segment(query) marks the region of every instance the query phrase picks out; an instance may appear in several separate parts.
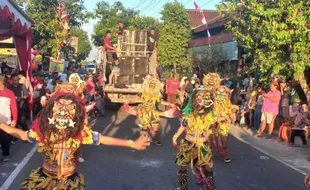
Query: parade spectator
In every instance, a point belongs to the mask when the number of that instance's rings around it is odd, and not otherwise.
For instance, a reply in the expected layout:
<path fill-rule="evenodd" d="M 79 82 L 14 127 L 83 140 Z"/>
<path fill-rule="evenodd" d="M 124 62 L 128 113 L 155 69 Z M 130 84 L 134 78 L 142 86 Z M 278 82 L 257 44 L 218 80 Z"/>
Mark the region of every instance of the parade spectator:
<path fill-rule="evenodd" d="M 109 85 L 111 86 L 117 84 L 117 80 L 118 76 L 120 73 L 119 63 L 118 59 L 115 59 L 113 65 L 111 74 L 109 76 Z"/>
<path fill-rule="evenodd" d="M 29 94 L 33 94 L 33 88 L 31 84 L 30 79 L 29 81 L 26 77 L 26 72 L 24 71 L 20 71 L 18 77 L 19 75 L 20 81 L 19 79 L 19 83 L 25 85 L 25 86 L 27 89 L 29 93 Z"/>
<path fill-rule="evenodd" d="M 248 75 L 245 75 L 242 83 L 244 90 L 244 91 L 248 91 L 247 90 L 249 86 L 249 80 Z"/>
<path fill-rule="evenodd" d="M 295 105 L 290 106 L 289 111 L 289 116 L 284 123 L 280 126 L 278 136 L 280 142 L 284 141 L 285 143 L 289 143 L 289 138 L 292 126 L 294 125 L 295 120 L 296 116 L 299 112 L 299 108 L 298 104 L 293 104 Z"/>
<path fill-rule="evenodd" d="M 224 86 L 229 87 L 227 88 L 231 88 L 232 87 L 232 83 L 229 77 L 227 75 L 224 79 Z"/>
<path fill-rule="evenodd" d="M 93 78 L 92 74 L 88 74 L 90 75 L 87 75 L 86 80 L 86 86 L 85 86 L 87 93 L 87 103 L 90 103 L 93 98 L 93 96 L 95 92 L 95 86 L 96 88 L 94 81 L 93 83 Z"/>
<path fill-rule="evenodd" d="M 9 89 L 14 93 L 17 104 L 18 110 L 18 121 L 17 125 L 20 125 L 22 129 L 22 130 L 27 131 L 28 129 L 26 122 L 26 117 L 27 103 L 28 95 L 29 97 L 28 91 L 25 85 L 21 84 L 19 84 L 19 79 L 18 75 L 14 74 L 16 75 L 12 75 L 13 84 L 8 86 L 8 90 Z"/>
<path fill-rule="evenodd" d="M 46 107 L 47 103 L 47 97 L 46 96 L 42 96 L 40 100 L 41 107 L 44 108 Z"/>
<path fill-rule="evenodd" d="M 256 102 L 256 104 L 254 114 L 254 128 L 255 130 L 259 130 L 261 117 L 261 111 L 263 104 L 262 88 L 261 84 L 258 84 L 255 91 L 252 93 L 252 97 Z"/>
<path fill-rule="evenodd" d="M 180 82 L 180 83 L 181 89 L 185 83 L 185 80 L 189 78 L 185 76 L 183 77 L 182 78 Z"/>
<path fill-rule="evenodd" d="M 296 136 L 300 136 L 303 144 L 302 147 L 306 147 L 307 145 L 307 141 L 310 123 L 310 121 L 309 108 L 307 104 L 303 104 L 300 108 L 300 110 L 298 114 L 297 114 L 294 122 L 294 126 L 292 128 L 290 136 L 290 145 L 294 147 L 295 146 L 295 138 Z"/>
<path fill-rule="evenodd" d="M 60 80 L 63 82 L 67 82 L 67 80 L 68 76 L 66 72 L 62 72 L 61 74 L 60 72 Z"/>
<path fill-rule="evenodd" d="M 104 108 L 104 100 L 103 98 L 97 90 L 94 95 L 94 100 L 96 104 L 96 107 L 98 111 L 101 116 L 104 116 L 105 113 Z"/>
<path fill-rule="evenodd" d="M 180 87 L 180 81 L 178 80 L 176 75 L 172 74 L 168 80 L 167 79 L 166 86 L 167 102 L 168 102 L 172 104 L 176 104 L 177 97 L 178 95 L 178 90 Z"/>
<path fill-rule="evenodd" d="M 10 90 L 5 87 L 4 82 L 4 78 L 1 74 L 0 77 L 0 103 L 1 107 L 0 112 L 0 122 L 2 122 L 12 127 L 16 127 L 18 116 L 18 112 L 14 93 Z M 0 130 L 0 141 L 2 152 L 2 156 L 0 159 L 0 163 L 9 160 L 10 150 L 10 148 L 12 137 L 6 133 L 4 131 Z"/>
<path fill-rule="evenodd" d="M 281 91 L 282 96 L 281 105 L 282 115 L 284 118 L 285 119 L 289 118 L 289 111 L 290 99 L 291 89 L 292 91 L 291 87 L 292 79 L 290 78 L 288 78 L 284 84 L 283 86 L 282 84 Z"/>
<path fill-rule="evenodd" d="M 271 138 L 273 131 L 274 127 L 274 123 L 275 119 L 278 114 L 279 110 L 279 105 L 281 98 L 281 93 L 279 90 L 279 84 L 277 81 L 273 81 L 270 85 L 270 90 L 268 93 L 262 92 L 263 97 L 264 99 L 263 103 L 262 110 L 261 124 L 259 132 L 255 135 L 261 138 L 266 126 L 267 123 L 269 126 L 268 134 L 267 138 Z"/>
<path fill-rule="evenodd" d="M 255 79 L 253 75 L 253 73 L 249 74 L 248 80 L 249 78 L 249 83 L 248 87 L 247 92 L 250 93 L 254 90 L 256 84 Z"/>
<path fill-rule="evenodd" d="M 97 76 L 98 85 L 101 89 L 102 88 L 104 84 L 104 77 L 102 71 L 100 71 L 98 77 Z"/>

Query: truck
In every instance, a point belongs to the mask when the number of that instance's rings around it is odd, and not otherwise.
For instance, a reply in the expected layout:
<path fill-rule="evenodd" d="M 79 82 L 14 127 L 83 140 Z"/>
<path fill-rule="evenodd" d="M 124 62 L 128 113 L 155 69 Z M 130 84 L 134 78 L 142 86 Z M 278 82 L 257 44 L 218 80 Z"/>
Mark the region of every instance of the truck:
<path fill-rule="evenodd" d="M 110 102 L 115 103 L 140 103 L 141 101 L 140 96 L 142 91 L 141 87 L 145 77 L 148 75 L 156 76 L 156 50 L 149 52 L 147 46 L 148 39 L 148 34 L 146 30 L 125 30 L 122 37 L 118 41 L 117 50 L 116 52 L 119 62 L 120 73 L 117 79 L 118 85 L 113 86 L 105 85 L 103 87 L 105 94 L 106 99 Z M 108 77 L 106 74 L 108 66 L 107 64 L 112 64 L 107 59 L 107 52 L 103 49 L 103 73 Z"/>

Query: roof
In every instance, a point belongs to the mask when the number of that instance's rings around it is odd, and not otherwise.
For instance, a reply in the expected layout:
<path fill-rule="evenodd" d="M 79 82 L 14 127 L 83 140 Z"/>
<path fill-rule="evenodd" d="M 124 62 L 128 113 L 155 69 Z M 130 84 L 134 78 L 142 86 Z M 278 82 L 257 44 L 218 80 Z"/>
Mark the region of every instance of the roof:
<path fill-rule="evenodd" d="M 23 15 L 28 21 L 30 21 L 33 25 L 35 23 L 21 8 L 12 0 L 7 0 Z"/>
<path fill-rule="evenodd" d="M 207 22 L 209 27 L 210 28 L 219 26 L 218 24 L 224 25 L 227 22 L 228 18 L 222 17 L 217 10 L 203 10 Z M 187 11 L 189 18 L 190 25 L 192 30 L 196 30 L 195 29 L 200 27 L 204 25 L 202 24 L 199 10 L 193 9 L 188 9 L 185 11 Z"/>
<path fill-rule="evenodd" d="M 222 33 L 217 35 L 211 36 L 210 43 L 210 44 L 214 44 L 228 42 L 233 41 L 234 37 L 233 33 Z M 202 37 L 200 38 L 192 39 L 189 43 L 189 47 L 194 47 L 201 46 L 209 44 L 209 40 L 208 37 Z"/>

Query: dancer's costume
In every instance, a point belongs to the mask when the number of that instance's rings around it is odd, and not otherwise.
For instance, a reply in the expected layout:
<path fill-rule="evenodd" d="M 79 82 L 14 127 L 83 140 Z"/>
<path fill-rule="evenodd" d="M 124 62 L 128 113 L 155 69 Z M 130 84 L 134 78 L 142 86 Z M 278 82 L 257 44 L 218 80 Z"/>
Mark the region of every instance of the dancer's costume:
<path fill-rule="evenodd" d="M 76 171 L 76 166 L 79 148 L 84 144 L 90 144 L 99 145 L 101 136 L 98 132 L 91 131 L 88 127 L 84 125 L 84 106 L 83 101 L 70 93 L 56 93 L 51 99 L 41 115 L 35 122 L 32 127 L 28 132 L 28 138 L 34 143 L 38 143 L 38 151 L 43 154 L 43 167 L 33 170 L 28 178 L 23 181 L 21 185 L 21 189 L 26 190 L 84 190 L 84 176 Z"/>
<path fill-rule="evenodd" d="M 83 94 L 86 88 L 86 83 L 83 81 L 81 79 L 78 73 L 72 73 L 69 77 L 69 83 L 74 84 L 76 87 L 75 94 L 77 94 L 81 97 L 83 97 Z"/>
<path fill-rule="evenodd" d="M 216 121 L 215 115 L 213 111 L 213 96 L 212 92 L 205 90 L 195 90 L 190 100 L 188 105 L 184 109 L 184 118 L 181 126 L 179 130 L 186 130 L 186 137 L 180 141 L 178 148 L 176 159 L 175 163 L 181 167 L 177 175 L 178 180 L 177 185 L 180 190 L 187 190 L 188 186 L 188 173 L 187 169 L 189 165 L 194 169 L 196 177 L 198 180 L 199 184 L 203 186 L 209 190 L 215 190 L 215 185 L 213 169 L 212 153 L 211 146 L 209 142 L 209 136 L 213 125 Z M 175 142 L 181 133 L 178 131 L 173 138 L 173 142 Z"/>
<path fill-rule="evenodd" d="M 204 78 L 204 80 L 203 80 L 205 88 L 211 88 L 214 93 L 215 102 L 214 103 L 214 112 L 216 116 L 216 124 L 212 131 L 211 137 L 212 143 L 215 149 L 219 154 L 222 159 L 226 162 L 230 162 L 227 149 L 227 137 L 229 132 L 231 121 L 232 111 L 233 107 L 232 107 L 230 99 L 231 93 L 230 89 L 224 86 L 221 86 L 220 83 L 221 80 L 219 75 L 215 73 L 208 73 Z"/>
<path fill-rule="evenodd" d="M 138 105 L 137 111 L 135 110 L 127 104 L 124 105 L 124 111 L 137 116 L 141 124 L 141 134 L 150 134 L 152 138 L 153 143 L 160 143 L 160 137 L 159 126 L 160 116 L 171 117 L 179 117 L 177 110 L 173 109 L 163 112 L 159 112 L 157 108 L 158 104 L 164 103 L 161 100 L 161 92 L 162 86 L 158 79 L 153 77 L 149 77 L 144 79 L 142 86 L 142 96 L 141 94 L 142 103 Z"/>

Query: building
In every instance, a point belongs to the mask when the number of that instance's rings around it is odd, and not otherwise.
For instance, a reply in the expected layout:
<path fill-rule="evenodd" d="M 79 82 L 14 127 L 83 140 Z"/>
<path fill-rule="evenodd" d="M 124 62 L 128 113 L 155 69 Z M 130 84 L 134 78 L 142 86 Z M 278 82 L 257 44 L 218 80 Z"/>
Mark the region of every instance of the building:
<path fill-rule="evenodd" d="M 193 9 L 195 10 L 187 10 L 188 15 L 190 24 L 192 31 L 192 39 L 189 44 L 193 51 L 193 56 L 195 64 L 201 69 L 205 72 L 218 72 L 224 75 L 231 75 L 236 74 L 239 68 L 240 52 L 238 44 L 234 39 L 234 35 L 230 32 L 225 29 L 225 25 L 229 20 L 229 18 L 224 18 L 215 10 L 204 10 L 205 15 L 211 37 L 209 39 L 206 25 L 202 24 L 201 20 L 200 11 Z"/>

